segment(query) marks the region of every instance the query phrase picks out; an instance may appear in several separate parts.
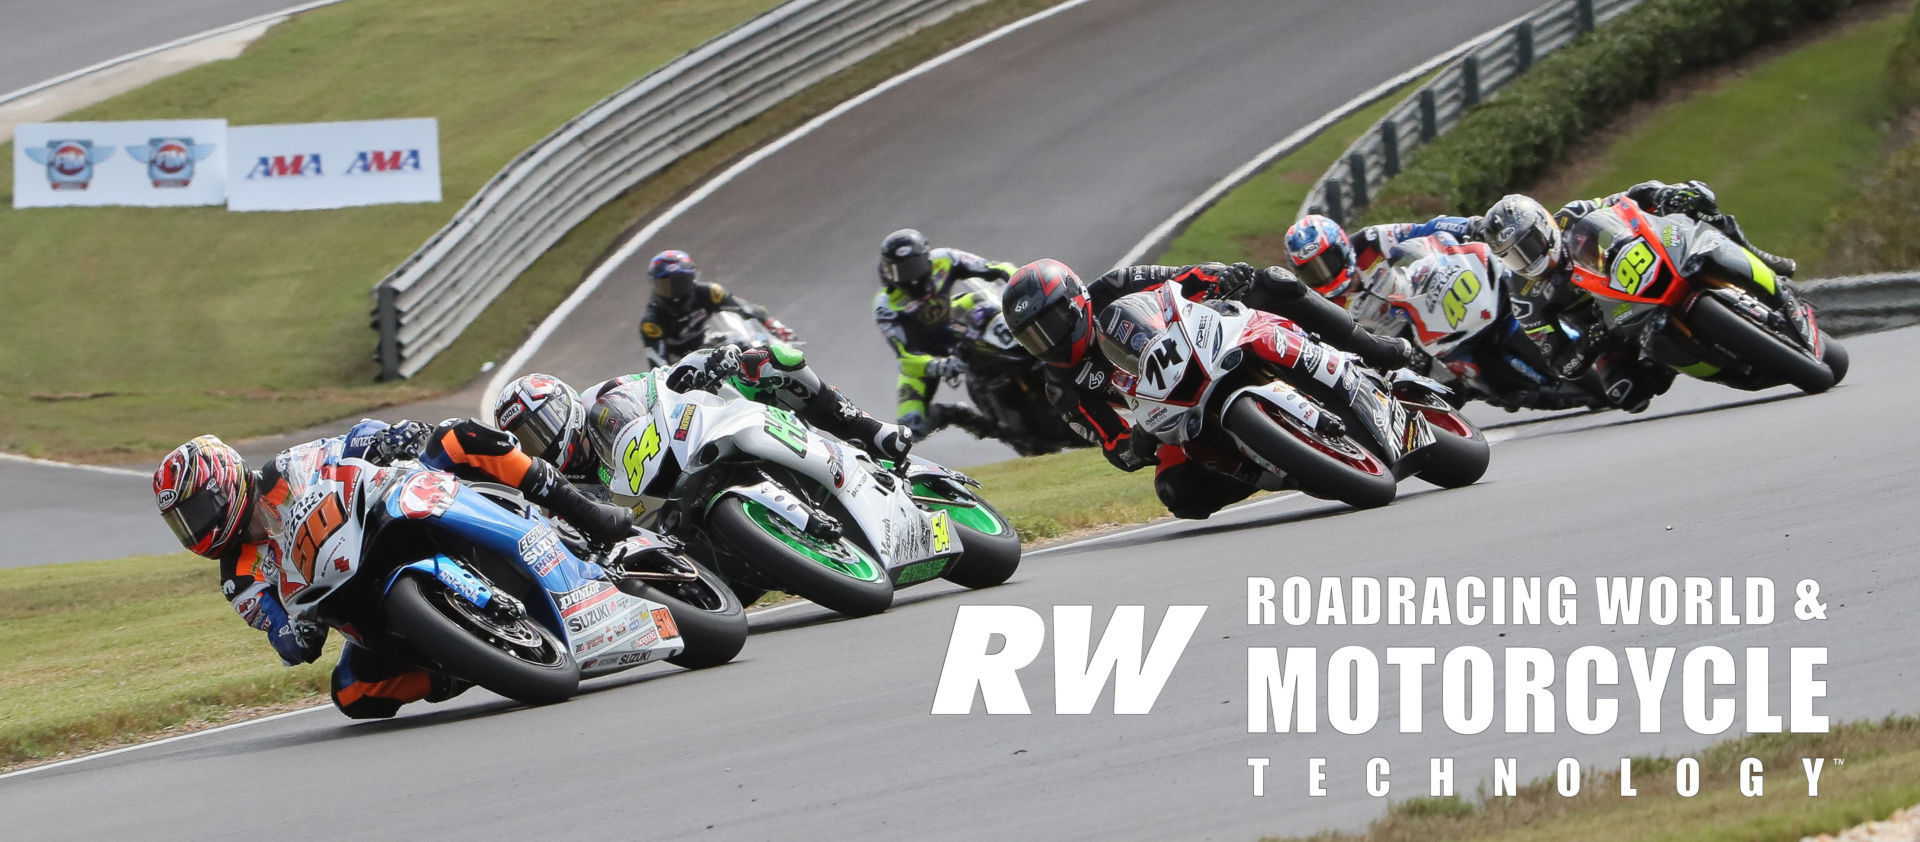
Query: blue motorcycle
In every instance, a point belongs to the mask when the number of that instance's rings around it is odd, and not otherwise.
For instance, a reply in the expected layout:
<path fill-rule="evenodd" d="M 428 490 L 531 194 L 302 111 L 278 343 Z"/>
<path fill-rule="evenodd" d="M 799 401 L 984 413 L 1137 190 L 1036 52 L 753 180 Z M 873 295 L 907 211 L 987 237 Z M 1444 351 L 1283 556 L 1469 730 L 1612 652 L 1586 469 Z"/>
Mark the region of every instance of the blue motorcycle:
<path fill-rule="evenodd" d="M 684 555 L 672 541 L 641 530 L 600 554 L 555 528 L 513 489 L 481 483 L 468 484 L 408 461 L 385 467 L 341 455 L 340 439 L 312 443 L 282 456 L 290 489 L 273 536 L 279 552 L 261 566 L 294 620 L 328 625 L 364 647 L 468 681 L 515 700 L 536 704 L 566 700 L 584 679 L 663 660 L 689 669 L 727 663 L 741 650 L 749 627 L 741 603 L 721 579 Z"/>

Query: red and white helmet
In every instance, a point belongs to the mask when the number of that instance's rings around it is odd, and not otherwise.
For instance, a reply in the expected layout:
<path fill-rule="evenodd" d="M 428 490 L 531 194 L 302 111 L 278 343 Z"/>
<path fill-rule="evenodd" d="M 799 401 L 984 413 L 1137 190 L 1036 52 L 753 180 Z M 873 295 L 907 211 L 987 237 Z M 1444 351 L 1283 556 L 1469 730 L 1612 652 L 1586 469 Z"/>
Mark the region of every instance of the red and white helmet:
<path fill-rule="evenodd" d="M 496 427 L 515 436 L 524 451 L 565 470 L 571 462 L 587 450 L 583 436 L 585 425 L 584 407 L 576 390 L 556 377 L 537 373 L 523 376 L 509 383 L 497 397 L 493 415 Z"/>
<path fill-rule="evenodd" d="M 160 514 L 185 548 L 208 558 L 221 558 L 244 530 L 255 500 L 256 483 L 242 456 L 215 436 L 205 434 L 177 447 L 164 458 L 155 472 L 153 487 Z"/>

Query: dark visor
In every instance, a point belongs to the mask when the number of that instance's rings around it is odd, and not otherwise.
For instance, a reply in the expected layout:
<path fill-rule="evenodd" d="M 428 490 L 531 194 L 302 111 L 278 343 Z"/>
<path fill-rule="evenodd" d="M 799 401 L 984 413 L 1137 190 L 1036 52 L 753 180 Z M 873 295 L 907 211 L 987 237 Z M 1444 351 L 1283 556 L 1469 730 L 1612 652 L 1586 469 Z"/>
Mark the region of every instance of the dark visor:
<path fill-rule="evenodd" d="M 1309 286 L 1317 291 L 1325 291 L 1341 273 L 1349 268 L 1342 252 L 1334 248 L 1327 248 L 1306 263 L 1298 267 L 1297 276 Z"/>
<path fill-rule="evenodd" d="M 1076 330 L 1082 327 L 1082 317 L 1066 299 L 1061 299 L 1043 310 L 1032 322 L 1016 331 L 1016 339 L 1030 352 L 1045 362 L 1067 362 L 1071 356 L 1073 340 Z"/>
<path fill-rule="evenodd" d="M 187 497 L 176 502 L 173 507 L 162 512 L 163 518 L 184 547 L 192 549 L 219 530 L 223 523 L 227 507 L 224 495 L 203 487 Z"/>

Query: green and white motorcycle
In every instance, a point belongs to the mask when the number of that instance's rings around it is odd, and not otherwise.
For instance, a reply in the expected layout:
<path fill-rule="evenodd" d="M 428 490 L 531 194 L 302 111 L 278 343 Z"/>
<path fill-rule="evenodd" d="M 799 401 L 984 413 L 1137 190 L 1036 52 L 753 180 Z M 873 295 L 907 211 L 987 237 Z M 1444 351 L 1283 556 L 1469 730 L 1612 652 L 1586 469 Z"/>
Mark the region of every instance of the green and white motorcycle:
<path fill-rule="evenodd" d="M 728 384 L 715 393 L 669 389 L 665 370 L 657 369 L 605 389 L 588 411 L 589 436 L 609 471 L 606 482 L 615 502 L 633 507 L 643 525 L 687 542 L 690 554 L 710 564 L 748 605 L 766 590 L 783 590 L 847 615 L 860 616 L 886 611 L 896 588 L 942 578 L 973 589 L 1002 584 L 1016 571 L 1022 549 L 1010 521 L 979 497 L 972 479 L 915 456 L 900 466 L 874 460 L 865 451 L 809 427 L 789 411 L 748 400 Z"/>

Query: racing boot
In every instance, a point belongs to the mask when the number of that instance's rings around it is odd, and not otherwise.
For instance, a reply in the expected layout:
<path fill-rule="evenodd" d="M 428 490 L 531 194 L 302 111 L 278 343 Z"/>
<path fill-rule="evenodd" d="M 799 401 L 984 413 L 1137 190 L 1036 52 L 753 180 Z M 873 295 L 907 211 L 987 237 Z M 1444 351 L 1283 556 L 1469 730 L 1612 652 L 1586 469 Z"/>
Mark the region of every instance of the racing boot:
<path fill-rule="evenodd" d="M 1617 350 L 1596 360 L 1593 365 L 1593 372 L 1605 396 L 1612 405 L 1626 412 L 1635 414 L 1645 411 L 1653 397 L 1663 393 L 1671 385 L 1673 378 L 1671 370 L 1643 365 L 1634 354 L 1625 350 Z"/>
<path fill-rule="evenodd" d="M 1752 253 L 1760 262 L 1777 275 L 1790 278 L 1797 270 L 1797 262 L 1793 259 L 1779 256 L 1758 248 L 1747 239 L 1734 216 L 1730 214 L 1721 214 L 1704 220 Z"/>
<path fill-rule="evenodd" d="M 984 414 L 967 405 L 951 403 L 938 403 L 929 405 L 929 420 L 931 428 L 936 430 L 949 426 L 957 426 L 974 436 L 980 438 L 995 438 L 998 433 L 995 424 Z"/>

